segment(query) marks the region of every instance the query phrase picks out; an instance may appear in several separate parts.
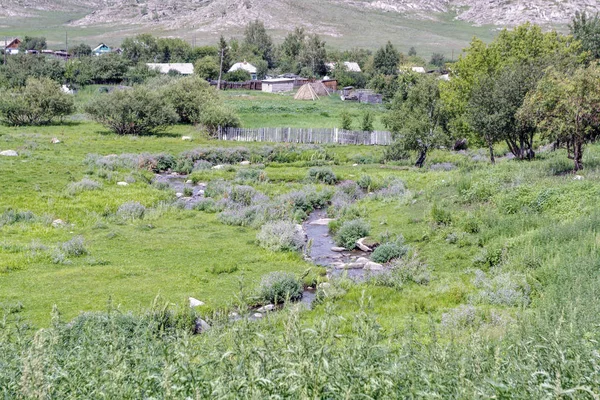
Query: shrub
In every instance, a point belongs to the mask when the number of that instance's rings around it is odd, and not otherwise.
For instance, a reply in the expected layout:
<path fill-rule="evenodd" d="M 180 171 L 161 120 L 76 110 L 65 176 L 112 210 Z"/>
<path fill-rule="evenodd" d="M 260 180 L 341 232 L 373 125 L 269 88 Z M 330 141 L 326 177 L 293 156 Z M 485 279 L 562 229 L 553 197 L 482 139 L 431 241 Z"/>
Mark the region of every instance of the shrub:
<path fill-rule="evenodd" d="M 386 263 L 391 260 L 399 258 L 403 256 L 408 252 L 408 248 L 400 242 L 393 242 L 389 243 L 385 243 L 377 247 L 372 254 L 371 258 L 374 262 L 381 263 Z"/>
<path fill-rule="evenodd" d="M 141 204 L 138 202 L 130 201 L 123 204 L 118 208 L 117 213 L 117 217 L 127 220 L 142 219 L 147 209 Z"/>
<path fill-rule="evenodd" d="M 454 164 L 447 162 L 443 162 L 445 163 L 440 163 L 431 165 L 430 169 L 433 171 L 451 171 L 457 168 L 456 167 Z"/>
<path fill-rule="evenodd" d="M 298 229 L 298 226 L 291 222 L 283 221 L 275 221 L 264 224 L 257 236 L 258 241 L 263 248 L 272 251 L 295 251 L 301 249 L 304 245 L 305 241 L 305 237 L 301 229 Z"/>
<path fill-rule="evenodd" d="M 25 222 L 31 222 L 35 221 L 36 217 L 34 213 L 30 211 L 16 211 L 12 209 L 5 210 L 0 216 L 0 227 L 7 225 L 11 225 L 16 223 Z"/>
<path fill-rule="evenodd" d="M 480 291 L 472 297 L 472 301 L 478 303 L 482 303 L 494 305 L 517 306 L 527 306 L 530 302 L 530 296 L 531 288 L 523 276 L 514 274 L 507 272 L 502 272 L 490 278 L 486 273 L 480 270 L 476 270 L 473 282 Z"/>
<path fill-rule="evenodd" d="M 199 171 L 210 170 L 213 166 L 213 164 L 207 161 L 203 160 L 199 160 L 194 163 L 193 171 Z"/>
<path fill-rule="evenodd" d="M 291 301 L 299 300 L 302 296 L 303 287 L 301 281 L 292 274 L 287 272 L 279 271 L 270 273 L 262 278 L 259 288 L 259 297 L 262 302 L 272 304 L 282 303 L 288 299 Z"/>
<path fill-rule="evenodd" d="M 216 91 L 211 87 L 207 81 L 197 76 L 191 76 L 175 80 L 172 84 L 164 86 L 162 90 L 164 97 L 172 105 L 179 117 L 179 120 L 183 123 L 197 124 L 202 121 L 207 110 L 212 109 L 213 105 L 221 101 Z"/>
<path fill-rule="evenodd" d="M 420 261 L 415 254 L 410 260 L 406 261 L 398 260 L 392 268 L 392 274 L 396 275 L 404 282 L 413 282 L 420 285 L 427 285 L 432 279 L 432 272 L 429 266 Z"/>
<path fill-rule="evenodd" d="M 85 178 L 78 182 L 70 183 L 67 188 L 67 194 L 74 195 L 85 191 L 89 191 L 98 190 L 102 188 L 101 184 L 95 181 L 88 178 Z"/>
<path fill-rule="evenodd" d="M 0 98 L 0 117 L 3 123 L 14 126 L 31 125 L 41 125 L 48 124 L 57 119 L 61 120 L 66 116 L 74 112 L 75 108 L 72 96 L 62 92 L 60 85 L 54 81 L 48 78 L 28 78 L 26 86 L 22 89 L 3 94 Z"/>
<path fill-rule="evenodd" d="M 404 181 L 394 178 L 384 184 L 383 188 L 375 192 L 375 198 L 381 200 L 396 200 L 401 198 L 405 196 L 408 192 L 405 185 Z"/>
<path fill-rule="evenodd" d="M 236 175 L 236 180 L 243 182 L 248 182 L 252 183 L 265 182 L 267 181 L 267 176 L 265 171 L 260 169 L 252 168 L 245 168 L 239 170 Z"/>
<path fill-rule="evenodd" d="M 307 176 L 308 180 L 315 182 L 319 182 L 327 184 L 334 184 L 337 182 L 337 178 L 333 171 L 329 168 L 325 167 L 314 167 L 309 169 Z"/>
<path fill-rule="evenodd" d="M 194 206 L 194 210 L 199 211 L 207 212 L 208 213 L 214 213 L 221 210 L 218 206 L 214 199 L 210 198 L 205 198 L 197 202 Z"/>
<path fill-rule="evenodd" d="M 91 102 L 85 107 L 85 111 L 95 120 L 119 135 L 131 134 L 137 135 L 158 133 L 178 121 L 178 116 L 172 105 L 164 101 L 158 92 L 140 86 L 130 90 L 116 90 L 111 93 L 101 96 Z"/>
<path fill-rule="evenodd" d="M 431 217 L 434 223 L 441 225 L 449 225 L 452 221 L 452 216 L 450 212 L 444 208 L 440 207 L 437 203 L 434 203 L 431 210 Z"/>
<path fill-rule="evenodd" d="M 461 305 L 442 314 L 441 324 L 444 329 L 449 330 L 463 329 L 470 327 L 475 327 L 482 322 L 482 318 L 478 315 L 477 310 L 473 305 Z"/>
<path fill-rule="evenodd" d="M 245 206 L 252 205 L 254 196 L 257 195 L 257 191 L 253 187 L 244 185 L 236 185 L 231 188 L 229 195 L 229 199 L 234 202 L 238 203 Z"/>
<path fill-rule="evenodd" d="M 357 185 L 362 189 L 366 191 L 368 191 L 372 188 L 373 184 L 373 182 L 372 178 L 368 175 L 362 175 L 357 182 Z"/>
<path fill-rule="evenodd" d="M 66 242 L 62 243 L 60 247 L 62 252 L 67 256 L 79 257 L 88 254 L 88 251 L 85 246 L 84 242 L 84 238 L 81 236 L 77 236 Z"/>
<path fill-rule="evenodd" d="M 218 134 L 218 128 L 238 127 L 241 126 L 241 122 L 237 114 L 231 109 L 224 105 L 216 104 L 211 104 L 206 110 L 202 117 L 200 123 L 213 138 Z"/>
<path fill-rule="evenodd" d="M 335 237 L 336 243 L 341 246 L 348 249 L 353 249 L 357 240 L 364 237 L 368 236 L 369 232 L 369 225 L 365 221 L 358 219 L 355 220 L 345 221 L 338 230 Z"/>

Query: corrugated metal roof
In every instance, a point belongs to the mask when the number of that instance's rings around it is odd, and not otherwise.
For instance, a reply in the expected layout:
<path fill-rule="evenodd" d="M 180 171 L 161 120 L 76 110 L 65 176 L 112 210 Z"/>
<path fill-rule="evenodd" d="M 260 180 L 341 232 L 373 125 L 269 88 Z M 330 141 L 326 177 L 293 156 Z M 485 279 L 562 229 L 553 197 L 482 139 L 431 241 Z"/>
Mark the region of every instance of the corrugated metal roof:
<path fill-rule="evenodd" d="M 147 63 L 147 66 L 152 69 L 155 69 L 164 74 L 167 74 L 170 70 L 174 70 L 184 75 L 190 75 L 194 73 L 194 67 L 192 63 Z"/>

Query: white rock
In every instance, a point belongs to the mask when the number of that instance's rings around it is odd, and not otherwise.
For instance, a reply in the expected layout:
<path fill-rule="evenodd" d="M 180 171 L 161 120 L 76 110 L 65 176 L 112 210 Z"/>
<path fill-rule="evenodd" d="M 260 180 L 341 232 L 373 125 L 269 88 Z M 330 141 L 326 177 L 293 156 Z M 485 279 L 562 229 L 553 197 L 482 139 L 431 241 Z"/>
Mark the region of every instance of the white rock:
<path fill-rule="evenodd" d="M 182 136 L 182 140 L 185 141 L 192 141 L 192 137 L 188 136 Z"/>
<path fill-rule="evenodd" d="M 198 334 L 205 332 L 211 329 L 210 325 L 207 322 L 200 318 L 198 318 L 195 323 L 195 333 Z"/>
<path fill-rule="evenodd" d="M 577 180 L 584 180 L 584 177 L 579 175 L 574 175 L 576 176 L 572 179 Z"/>
<path fill-rule="evenodd" d="M 317 288 L 322 290 L 329 289 L 331 286 L 332 285 L 328 282 L 323 282 L 319 284 L 318 284 Z"/>
<path fill-rule="evenodd" d="M 53 144 L 57 144 L 62 142 L 57 138 L 52 138 L 51 143 Z"/>
<path fill-rule="evenodd" d="M 353 163 L 353 167 L 357 167 L 359 165 L 355 163 L 354 165 Z"/>
<path fill-rule="evenodd" d="M 263 314 L 259 313 L 255 313 L 252 315 L 256 318 L 263 318 Z"/>
<path fill-rule="evenodd" d="M 235 318 L 239 317 L 239 314 L 236 312 L 232 312 L 230 313 L 229 314 L 229 318 Z"/>
<path fill-rule="evenodd" d="M 342 264 L 341 266 L 336 266 L 336 269 L 363 269 L 365 265 L 364 263 L 350 263 L 346 264 Z"/>
<path fill-rule="evenodd" d="M 120 186 L 128 186 L 128 183 L 123 181 L 121 182 L 117 182 L 117 185 Z"/>
<path fill-rule="evenodd" d="M 257 312 L 261 313 L 270 312 L 268 311 L 273 311 L 275 308 L 276 307 L 272 304 L 268 304 L 270 305 L 267 305 L 258 309 L 257 308 Z"/>
<path fill-rule="evenodd" d="M 240 165 L 244 166 L 248 166 L 252 163 L 249 161 L 243 161 L 239 163 L 241 164 Z"/>
<path fill-rule="evenodd" d="M 212 169 L 215 170 L 220 170 L 224 168 L 224 166 L 222 165 L 215 165 L 217 166 L 213 166 Z"/>
<path fill-rule="evenodd" d="M 334 221 L 334 219 L 326 218 L 322 218 L 324 219 L 320 219 L 310 222 L 309 225 L 313 225 L 326 226 L 332 221 Z"/>
<path fill-rule="evenodd" d="M 193 181 L 192 180 L 188 180 L 184 183 L 189 184 L 193 184 Z"/>
<path fill-rule="evenodd" d="M 199 300 L 192 297 L 189 297 L 189 299 L 190 307 L 192 308 L 200 306 L 203 306 L 205 303 Z"/>
<path fill-rule="evenodd" d="M 341 252 L 346 251 L 346 249 L 342 247 L 333 247 L 332 246 L 331 251 L 336 252 Z"/>
<path fill-rule="evenodd" d="M 178 192 L 177 194 L 176 192 L 176 197 L 179 198 L 183 197 L 183 193 Z"/>
<path fill-rule="evenodd" d="M 369 262 L 365 264 L 364 269 L 366 270 L 375 271 L 379 271 L 384 270 L 384 269 L 383 265 L 373 262 Z"/>
<path fill-rule="evenodd" d="M 18 156 L 18 153 L 16 151 L 12 150 L 5 150 L 0 152 L 0 156 L 9 156 L 11 157 Z"/>
<path fill-rule="evenodd" d="M 361 251 L 368 252 L 372 252 L 373 250 L 371 248 L 364 244 L 364 241 L 367 239 L 365 238 L 360 238 L 356 243 L 356 247 L 358 247 Z"/>
<path fill-rule="evenodd" d="M 355 262 L 356 263 L 365 265 L 366 264 L 370 262 L 371 261 L 367 258 L 363 257 L 359 257 Z"/>
<path fill-rule="evenodd" d="M 56 228 L 59 227 L 65 226 L 67 224 L 61 219 L 57 219 L 53 221 L 51 225 Z"/>

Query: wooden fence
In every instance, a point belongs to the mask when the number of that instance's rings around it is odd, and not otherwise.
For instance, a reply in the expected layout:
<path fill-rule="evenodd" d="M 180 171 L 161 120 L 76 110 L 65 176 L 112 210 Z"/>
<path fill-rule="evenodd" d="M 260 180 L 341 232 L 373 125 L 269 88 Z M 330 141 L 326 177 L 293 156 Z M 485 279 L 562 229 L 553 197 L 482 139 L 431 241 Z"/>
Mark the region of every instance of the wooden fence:
<path fill-rule="evenodd" d="M 361 131 L 348 131 L 335 128 L 313 129 L 291 128 L 260 128 L 256 129 L 238 128 L 219 128 L 218 133 L 218 140 L 254 142 L 272 142 L 295 143 L 335 144 L 354 145 L 390 145 L 392 141 L 392 136 L 390 132 L 382 131 L 365 132 Z"/>

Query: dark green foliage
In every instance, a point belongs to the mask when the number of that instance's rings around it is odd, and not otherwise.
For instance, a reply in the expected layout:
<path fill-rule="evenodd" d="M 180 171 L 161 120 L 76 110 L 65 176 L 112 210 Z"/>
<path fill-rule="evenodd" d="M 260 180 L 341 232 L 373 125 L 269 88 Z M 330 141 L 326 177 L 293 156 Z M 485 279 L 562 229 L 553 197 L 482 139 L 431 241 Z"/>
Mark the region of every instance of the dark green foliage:
<path fill-rule="evenodd" d="M 303 289 L 301 281 L 293 274 L 280 271 L 282 272 L 273 272 L 263 277 L 259 287 L 259 300 L 265 304 L 278 304 L 288 300 L 293 301 L 297 300 L 301 298 Z"/>
<path fill-rule="evenodd" d="M 105 94 L 94 100 L 85 107 L 85 111 L 95 120 L 120 135 L 129 134 L 139 135 L 144 134 L 153 134 L 161 131 L 178 121 L 178 115 L 171 105 L 165 102 L 160 94 L 142 87 L 137 87 L 129 90 L 116 90 L 109 94 Z"/>
<path fill-rule="evenodd" d="M 29 78 L 49 78 L 58 82 L 62 81 L 65 69 L 64 64 L 58 60 L 40 56 L 41 57 L 22 54 L 9 57 L 6 65 L 0 65 L 0 86 L 5 85 L 11 88 L 20 87 L 24 86 Z"/>
<path fill-rule="evenodd" d="M 389 40 L 386 45 L 378 50 L 375 54 L 374 59 L 374 70 L 378 73 L 386 75 L 397 75 L 398 71 L 398 67 L 400 60 L 400 54 L 392 44 Z"/>
<path fill-rule="evenodd" d="M 271 36 L 268 34 L 262 21 L 256 20 L 252 22 L 249 22 L 244 31 L 244 43 L 247 47 L 256 49 L 257 54 L 265 61 L 267 62 L 269 67 L 274 66 L 274 48 Z"/>
<path fill-rule="evenodd" d="M 35 50 L 40 51 L 46 49 L 47 45 L 45 37 L 39 37 L 25 36 L 20 46 L 21 49 L 26 50 Z"/>
<path fill-rule="evenodd" d="M 226 73 L 223 78 L 225 81 L 238 82 L 242 82 L 251 80 L 251 76 L 250 73 L 242 69 L 238 69 L 238 70 Z"/>
<path fill-rule="evenodd" d="M 431 217 L 434 223 L 443 225 L 447 225 L 452 223 L 452 213 L 445 208 L 440 206 L 436 203 L 434 203 L 431 209 Z"/>
<path fill-rule="evenodd" d="M 373 252 L 371 256 L 371 260 L 375 262 L 383 264 L 395 259 L 399 258 L 403 256 L 408 252 L 408 248 L 403 245 L 403 241 L 385 243 L 377 247 Z"/>
<path fill-rule="evenodd" d="M 586 13 L 577 11 L 569 26 L 571 33 L 582 45 L 582 50 L 590 52 L 592 58 L 596 59 L 600 59 L 600 18 L 599 14 L 593 15 L 589 15 Z"/>
<path fill-rule="evenodd" d="M 206 56 L 196 61 L 194 65 L 194 71 L 196 75 L 203 79 L 208 79 L 213 80 L 219 78 L 219 63 L 214 57 L 210 56 Z"/>
<path fill-rule="evenodd" d="M 331 168 L 325 167 L 314 167 L 309 169 L 307 176 L 308 180 L 316 182 L 319 182 L 327 184 L 334 184 L 337 182 L 337 178 Z"/>
<path fill-rule="evenodd" d="M 431 58 L 430 60 L 430 64 L 440 68 L 444 66 L 446 62 L 445 56 L 443 54 L 439 53 L 433 53 Z"/>
<path fill-rule="evenodd" d="M 90 46 L 86 44 L 82 43 L 79 44 L 69 49 L 69 53 L 74 57 L 91 56 L 92 50 Z"/>
<path fill-rule="evenodd" d="M 362 116 L 361 125 L 361 130 L 363 131 L 370 132 L 374 130 L 374 118 L 373 113 L 369 111 L 365 111 Z"/>
<path fill-rule="evenodd" d="M 408 56 L 412 57 L 417 56 L 417 51 L 415 47 L 413 46 L 409 49 Z"/>
<path fill-rule="evenodd" d="M 59 84 L 47 78 L 35 79 L 37 78 L 29 78 L 25 87 L 19 90 L 14 90 L 4 94 L 0 99 L 0 117 L 3 123 L 14 126 L 31 125 L 42 125 L 51 123 L 57 120 L 62 120 L 68 115 L 74 112 L 74 105 L 73 98 L 69 95 L 62 92 Z"/>
<path fill-rule="evenodd" d="M 369 235 L 370 227 L 365 221 L 358 219 L 355 220 L 352 220 L 343 222 L 337 231 L 335 235 L 335 240 L 337 244 L 345 248 L 350 249 L 354 249 L 356 241 L 360 239 Z"/>
<path fill-rule="evenodd" d="M 340 119 L 341 127 L 344 130 L 352 130 L 353 121 L 352 117 L 350 113 L 344 110 L 340 115 Z"/>

